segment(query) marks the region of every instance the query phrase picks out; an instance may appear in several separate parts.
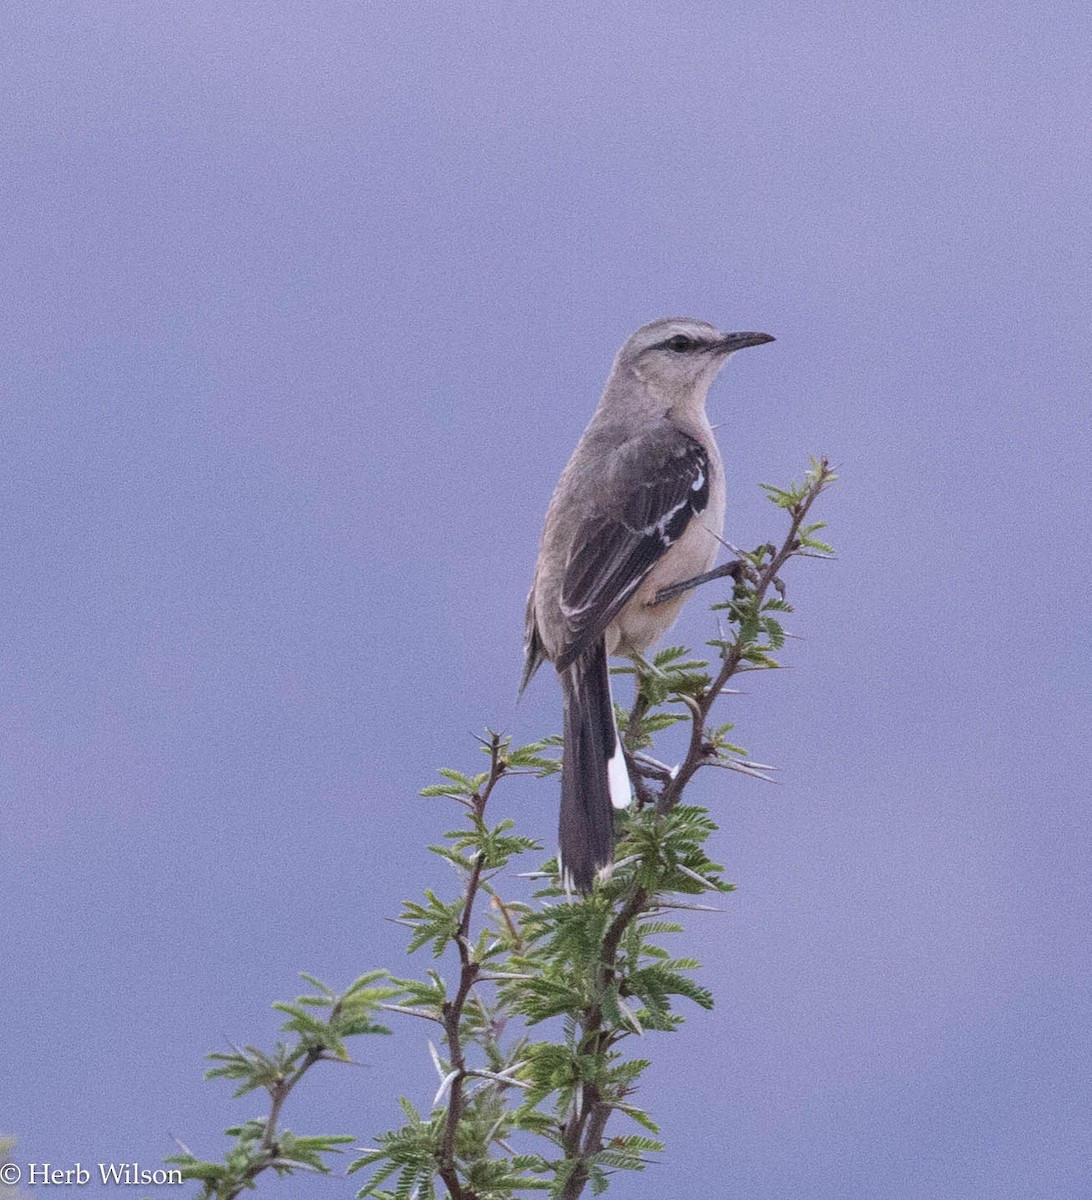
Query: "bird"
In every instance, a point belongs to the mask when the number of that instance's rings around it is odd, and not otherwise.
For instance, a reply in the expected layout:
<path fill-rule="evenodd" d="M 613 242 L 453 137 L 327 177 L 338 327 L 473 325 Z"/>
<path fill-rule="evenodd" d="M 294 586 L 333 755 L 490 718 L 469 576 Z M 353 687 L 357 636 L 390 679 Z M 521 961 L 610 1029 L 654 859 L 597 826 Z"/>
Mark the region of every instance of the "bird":
<path fill-rule="evenodd" d="M 628 807 L 633 794 L 614 714 L 608 658 L 623 654 L 645 664 L 644 652 L 672 626 L 686 600 L 685 593 L 655 604 L 661 590 L 708 571 L 720 548 L 725 508 L 725 482 L 720 452 L 706 412 L 706 394 L 721 368 L 735 351 L 775 340 L 761 331 L 726 333 L 701 319 L 670 317 L 646 323 L 629 337 L 617 354 L 597 407 L 562 473 L 548 505 L 540 547 L 526 607 L 522 692 L 543 662 L 552 662 L 560 681 L 564 706 L 558 865 L 565 890 L 589 895 L 597 879 L 608 879 L 613 861 L 614 809 Z"/>

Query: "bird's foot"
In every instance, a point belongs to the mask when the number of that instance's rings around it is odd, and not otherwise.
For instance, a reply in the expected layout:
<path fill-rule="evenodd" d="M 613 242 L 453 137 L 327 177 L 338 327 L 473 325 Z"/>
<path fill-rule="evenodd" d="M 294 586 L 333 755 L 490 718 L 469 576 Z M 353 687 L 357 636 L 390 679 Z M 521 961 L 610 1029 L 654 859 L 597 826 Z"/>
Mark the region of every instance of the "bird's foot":
<path fill-rule="evenodd" d="M 738 583 L 744 574 L 749 574 L 747 565 L 743 559 L 736 559 L 694 577 L 667 586 L 659 590 L 651 602 L 652 606 L 662 604 L 704 584 L 721 578 L 730 577 Z"/>

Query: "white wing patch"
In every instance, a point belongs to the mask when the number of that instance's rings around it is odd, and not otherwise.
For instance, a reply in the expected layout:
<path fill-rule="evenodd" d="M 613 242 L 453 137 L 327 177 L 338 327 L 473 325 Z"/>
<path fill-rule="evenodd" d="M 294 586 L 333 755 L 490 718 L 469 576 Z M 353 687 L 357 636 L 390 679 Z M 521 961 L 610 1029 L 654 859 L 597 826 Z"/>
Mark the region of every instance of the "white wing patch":
<path fill-rule="evenodd" d="M 657 534 L 668 546 L 675 540 L 668 536 L 666 531 L 668 525 L 676 515 L 689 505 L 689 499 L 685 499 L 663 514 L 655 524 L 645 527 L 642 533 L 647 536 Z"/>
<path fill-rule="evenodd" d="M 566 603 L 563 598 L 558 602 L 562 614 L 568 618 L 577 616 L 594 607 L 599 600 L 594 595 L 588 602 L 582 605 L 574 605 Z M 635 591 L 644 578 L 643 574 L 629 583 L 619 594 L 619 598 L 626 598 Z"/>

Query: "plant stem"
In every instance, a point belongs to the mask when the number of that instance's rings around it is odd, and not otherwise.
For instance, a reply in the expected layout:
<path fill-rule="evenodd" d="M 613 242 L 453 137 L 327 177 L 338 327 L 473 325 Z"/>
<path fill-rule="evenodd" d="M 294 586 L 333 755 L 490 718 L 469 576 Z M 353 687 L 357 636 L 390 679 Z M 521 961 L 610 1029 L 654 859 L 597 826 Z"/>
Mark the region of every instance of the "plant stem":
<path fill-rule="evenodd" d="M 444 1002 L 442 1009 L 443 1024 L 450 1054 L 451 1068 L 455 1075 L 450 1087 L 439 1156 L 438 1173 L 453 1200 L 476 1200 L 477 1193 L 463 1186 L 459 1177 L 455 1149 L 456 1135 L 464 1107 L 464 1083 L 467 1076 L 466 1062 L 461 1033 L 461 1023 L 466 1002 L 480 974 L 480 964 L 472 957 L 469 934 L 474 904 L 480 889 L 484 857 L 480 851 L 475 857 L 467 882 L 465 898 L 458 928 L 454 939 L 460 962 L 459 986 L 453 999 Z M 507 769 L 501 755 L 501 737 L 493 733 L 490 743 L 490 769 L 488 777 L 480 790 L 471 798 L 475 819 L 481 822 L 492 790 Z"/>
<path fill-rule="evenodd" d="M 587 1008 L 581 1020 L 582 1035 L 580 1053 L 594 1055 L 600 1068 L 612 1042 L 610 1032 L 603 1029 L 604 1017 L 601 997 L 614 981 L 617 969 L 617 957 L 622 938 L 630 924 L 644 909 L 649 899 L 648 893 L 641 887 L 636 887 L 616 914 L 604 938 L 597 971 L 596 1000 Z M 593 1082 L 585 1082 L 580 1089 L 579 1109 L 567 1127 L 564 1137 L 565 1158 L 577 1162 L 561 1193 L 560 1200 L 578 1200 L 589 1179 L 588 1161 L 603 1149 L 603 1133 L 613 1105 L 602 1098 L 599 1087 Z"/>

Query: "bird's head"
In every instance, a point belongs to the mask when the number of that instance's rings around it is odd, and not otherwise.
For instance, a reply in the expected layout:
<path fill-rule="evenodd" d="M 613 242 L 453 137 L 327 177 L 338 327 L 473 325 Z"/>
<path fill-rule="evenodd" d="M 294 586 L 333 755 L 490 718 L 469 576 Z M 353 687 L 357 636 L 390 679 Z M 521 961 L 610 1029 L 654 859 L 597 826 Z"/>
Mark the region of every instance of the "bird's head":
<path fill-rule="evenodd" d="M 734 351 L 774 341 L 772 335 L 760 332 L 724 333 L 709 323 L 690 318 L 661 318 L 641 327 L 624 343 L 616 361 L 615 371 L 634 376 L 657 392 L 682 398 L 693 395 L 699 403 L 704 402 L 705 393 L 723 364 Z"/>

